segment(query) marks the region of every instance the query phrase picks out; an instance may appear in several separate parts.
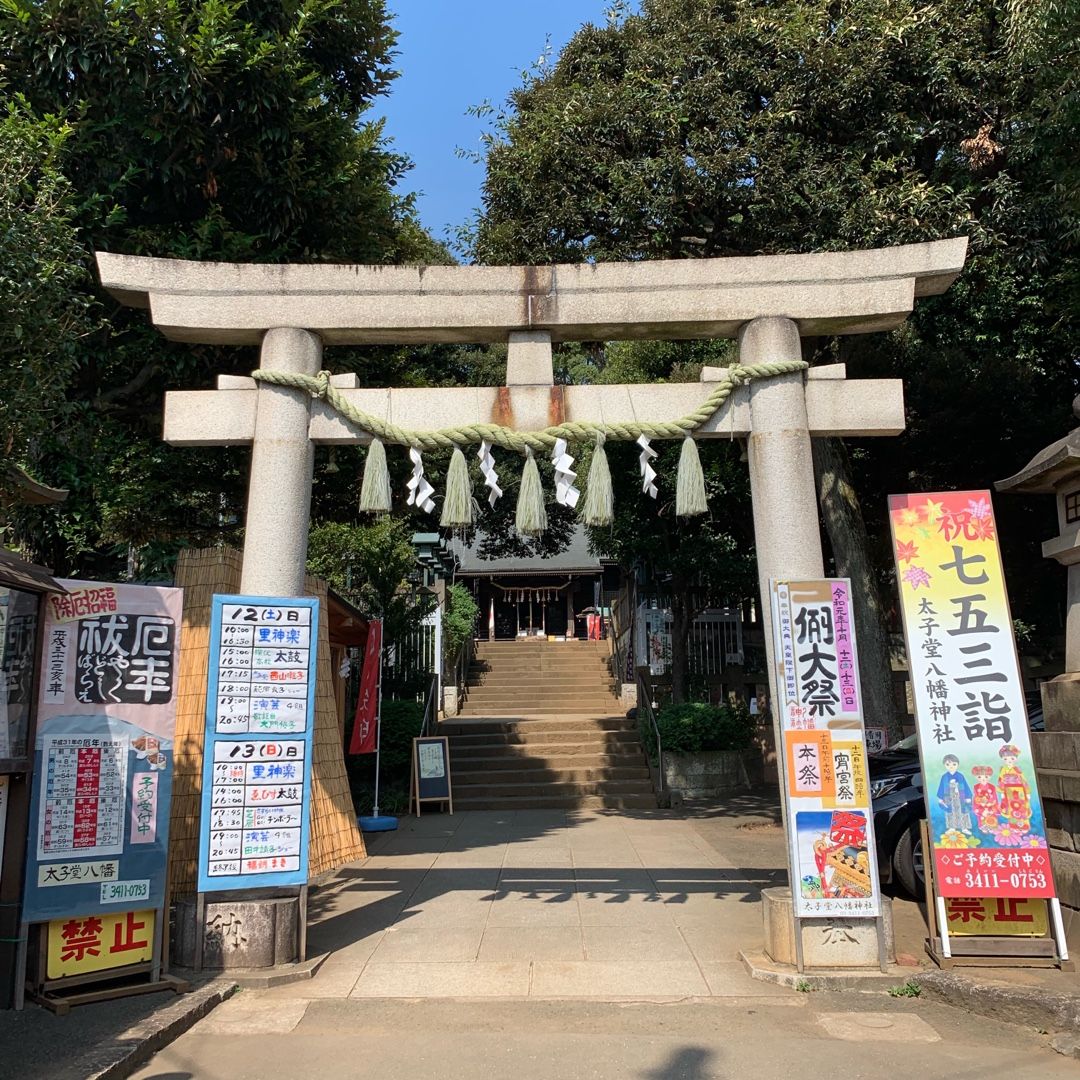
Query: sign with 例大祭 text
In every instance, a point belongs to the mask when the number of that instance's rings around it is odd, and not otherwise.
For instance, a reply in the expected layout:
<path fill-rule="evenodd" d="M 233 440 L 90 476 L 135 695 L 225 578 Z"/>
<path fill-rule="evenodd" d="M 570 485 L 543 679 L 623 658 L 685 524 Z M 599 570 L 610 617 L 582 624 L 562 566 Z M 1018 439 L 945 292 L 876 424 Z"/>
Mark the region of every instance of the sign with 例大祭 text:
<path fill-rule="evenodd" d="M 799 918 L 836 916 L 877 917 L 880 913 L 880 896 L 870 802 L 865 739 L 854 628 L 852 623 L 850 583 L 844 578 L 806 581 L 773 580 L 771 586 L 774 646 L 778 686 L 776 699 L 781 731 L 784 793 L 787 809 L 794 915 Z"/>
<path fill-rule="evenodd" d="M 1043 814 L 1036 781 L 1024 697 L 991 500 L 988 490 L 889 496 L 889 508 L 895 561 L 915 708 L 936 890 L 941 897 L 1051 898 L 1055 895 Z"/>
<path fill-rule="evenodd" d="M 215 595 L 211 623 L 198 876 L 199 892 L 299 885 L 307 883 L 310 790 L 315 703 L 319 600 L 311 598 L 276 598 Z"/>

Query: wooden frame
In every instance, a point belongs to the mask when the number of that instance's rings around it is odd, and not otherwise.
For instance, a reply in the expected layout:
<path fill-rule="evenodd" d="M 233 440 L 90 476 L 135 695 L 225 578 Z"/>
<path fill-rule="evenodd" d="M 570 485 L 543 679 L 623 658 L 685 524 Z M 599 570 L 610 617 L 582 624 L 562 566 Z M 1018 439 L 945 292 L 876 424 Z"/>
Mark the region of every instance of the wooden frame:
<path fill-rule="evenodd" d="M 415 803 L 415 813 L 418 818 L 421 812 L 421 803 L 426 802 L 448 803 L 449 814 L 453 815 L 452 784 L 448 738 L 444 736 L 425 736 L 412 739 L 412 759 L 410 777 L 410 788 L 409 811 L 411 812 Z M 446 795 L 423 796 L 419 771 L 419 747 L 420 743 L 441 743 L 446 781 Z"/>

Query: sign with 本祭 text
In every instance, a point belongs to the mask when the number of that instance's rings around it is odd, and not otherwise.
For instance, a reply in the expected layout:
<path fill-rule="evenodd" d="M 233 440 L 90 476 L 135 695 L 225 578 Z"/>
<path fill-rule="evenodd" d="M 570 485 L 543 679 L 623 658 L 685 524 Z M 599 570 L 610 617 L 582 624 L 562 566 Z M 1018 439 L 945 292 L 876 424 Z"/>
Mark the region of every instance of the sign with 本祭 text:
<path fill-rule="evenodd" d="M 151 909 L 62 919 L 51 921 L 48 927 L 46 976 L 53 979 L 123 967 L 152 960 L 155 923 L 155 911 Z"/>
<path fill-rule="evenodd" d="M 889 496 L 889 508 L 901 606 L 915 706 L 936 888 L 941 897 L 1051 898 L 1055 895 L 1041 802 L 1037 788 L 1023 692 L 990 494 L 987 490 Z"/>
<path fill-rule="evenodd" d="M 214 596 L 212 612 L 198 875 L 199 892 L 244 888 L 299 885 L 307 882 L 310 785 L 315 712 L 316 658 L 319 607 L 317 599 Z"/>
<path fill-rule="evenodd" d="M 873 831 L 855 636 L 852 621 L 850 584 L 845 578 L 808 581 L 772 581 L 771 590 L 777 681 L 777 702 L 783 745 L 782 754 L 795 914 L 798 918 L 845 916 L 876 917 L 880 914 L 880 896 Z"/>
<path fill-rule="evenodd" d="M 116 913 L 127 907 L 151 908 L 163 906 L 171 794 L 182 593 L 179 589 L 62 580 L 69 593 L 47 596 L 31 808 L 31 829 L 24 893 L 24 916 L 28 922 Z"/>

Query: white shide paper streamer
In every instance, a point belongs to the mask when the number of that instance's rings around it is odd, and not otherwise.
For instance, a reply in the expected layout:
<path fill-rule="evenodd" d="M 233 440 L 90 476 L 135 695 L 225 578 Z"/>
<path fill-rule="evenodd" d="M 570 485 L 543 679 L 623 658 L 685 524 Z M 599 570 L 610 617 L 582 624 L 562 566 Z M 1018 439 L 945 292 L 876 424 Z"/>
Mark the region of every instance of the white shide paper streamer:
<path fill-rule="evenodd" d="M 490 489 L 488 498 L 489 506 L 494 507 L 496 501 L 502 496 L 503 492 L 498 483 L 498 476 L 495 467 L 491 444 L 486 441 L 482 441 L 477 455 L 485 485 Z"/>
<path fill-rule="evenodd" d="M 552 451 L 552 462 L 554 466 L 556 487 L 556 501 L 561 505 L 576 507 L 580 497 L 580 491 L 574 484 L 576 473 L 571 469 L 575 459 L 567 453 L 568 445 L 565 439 L 557 438 Z"/>
<path fill-rule="evenodd" d="M 409 450 L 409 457 L 413 464 L 413 470 L 410 478 L 406 485 L 409 493 L 406 501 L 408 505 L 415 505 L 426 513 L 431 513 L 436 506 L 430 496 L 435 492 L 431 484 L 425 479 L 421 452 L 412 446 Z"/>
<path fill-rule="evenodd" d="M 657 475 L 651 464 L 651 460 L 657 457 L 657 451 L 651 448 L 650 440 L 643 434 L 635 442 L 643 449 L 638 459 L 642 477 L 642 491 L 656 500 L 658 493 L 657 488 L 654 482 Z"/>

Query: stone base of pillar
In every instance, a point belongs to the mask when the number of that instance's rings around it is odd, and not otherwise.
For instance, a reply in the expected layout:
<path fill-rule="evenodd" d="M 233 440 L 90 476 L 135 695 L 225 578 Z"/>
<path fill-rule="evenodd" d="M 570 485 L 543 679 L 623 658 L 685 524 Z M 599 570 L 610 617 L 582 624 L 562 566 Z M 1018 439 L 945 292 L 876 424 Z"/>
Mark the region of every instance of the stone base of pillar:
<path fill-rule="evenodd" d="M 459 687 L 451 685 L 444 685 L 443 690 L 443 712 L 446 717 L 453 717 L 459 714 Z"/>
<path fill-rule="evenodd" d="M 809 969 L 879 969 L 879 955 L 875 919 L 837 917 L 802 920 L 804 968 Z M 795 966 L 796 958 L 791 891 L 788 887 L 764 889 L 761 895 L 766 957 L 777 963 Z M 881 897 L 887 961 L 893 965 L 896 959 L 893 931 L 891 898 Z"/>
<path fill-rule="evenodd" d="M 1044 713 L 1045 731 L 1032 733 L 1032 746 L 1058 894 L 1062 905 L 1080 910 L 1080 673 L 1068 673 L 1041 685 Z"/>
<path fill-rule="evenodd" d="M 299 899 L 294 897 L 230 901 L 207 900 L 205 907 L 205 922 L 201 930 L 203 941 L 202 965 L 205 970 L 262 969 L 297 963 L 299 956 Z M 177 901 L 175 907 L 175 928 L 172 939 L 172 961 L 182 967 L 193 968 L 196 962 L 197 924 L 195 899 L 190 898 Z"/>

